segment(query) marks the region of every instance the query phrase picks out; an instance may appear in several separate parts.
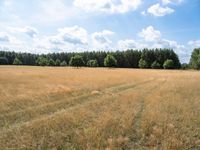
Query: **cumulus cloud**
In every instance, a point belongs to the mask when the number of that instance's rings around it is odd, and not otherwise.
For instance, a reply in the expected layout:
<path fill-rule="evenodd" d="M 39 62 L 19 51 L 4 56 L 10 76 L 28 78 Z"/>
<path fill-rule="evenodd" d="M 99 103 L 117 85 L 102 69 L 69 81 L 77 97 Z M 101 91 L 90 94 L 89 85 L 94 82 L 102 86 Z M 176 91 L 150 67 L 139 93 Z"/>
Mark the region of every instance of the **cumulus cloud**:
<path fill-rule="evenodd" d="M 188 42 L 188 45 L 194 48 L 199 48 L 200 46 L 200 40 L 196 40 L 194 41 L 192 40 Z"/>
<path fill-rule="evenodd" d="M 164 7 L 162 6 L 158 3 L 156 4 L 155 4 L 148 8 L 147 12 L 150 14 L 154 15 L 154 16 L 159 17 L 166 16 L 164 15 L 170 14 L 174 12 L 174 9 L 168 7 Z"/>
<path fill-rule="evenodd" d="M 159 30 L 155 30 L 153 26 L 148 26 L 147 28 L 143 29 L 142 30 L 138 35 L 143 38 L 145 39 L 145 41 L 151 42 L 160 40 L 161 36 L 161 32 Z"/>
<path fill-rule="evenodd" d="M 73 5 L 84 10 L 87 12 L 95 12 L 112 13 L 124 13 L 135 10 L 141 5 L 142 1 L 143 0 L 94 0 L 75 0 Z"/>
<path fill-rule="evenodd" d="M 0 42 L 10 42 L 10 36 L 5 32 L 0 32 Z"/>
<path fill-rule="evenodd" d="M 112 35 L 115 33 L 113 32 L 108 30 L 104 30 L 101 32 L 96 32 L 91 35 L 93 47 L 99 49 L 103 48 L 107 49 L 110 48 L 110 44 L 113 42 L 107 37 Z"/>
<path fill-rule="evenodd" d="M 122 40 L 118 41 L 118 46 L 120 50 L 135 49 L 142 49 L 146 47 L 148 47 L 147 43 L 143 43 L 139 41 L 136 41 L 132 39 L 124 39 L 126 40 Z"/>
<path fill-rule="evenodd" d="M 83 28 L 76 25 L 76 26 L 71 27 L 67 27 L 58 29 L 58 34 L 49 38 L 49 41 L 53 44 L 63 44 L 67 43 L 77 45 L 87 45 L 88 43 L 88 35 L 87 31 Z"/>
<path fill-rule="evenodd" d="M 30 37 L 33 38 L 37 36 L 38 32 L 38 30 L 36 28 L 28 26 L 27 26 L 23 28 L 15 27 L 11 27 L 7 28 L 10 30 L 8 31 L 15 32 L 24 33 Z"/>
<path fill-rule="evenodd" d="M 184 1 L 182 0 L 162 0 L 162 2 L 164 5 L 173 4 L 179 4 Z"/>

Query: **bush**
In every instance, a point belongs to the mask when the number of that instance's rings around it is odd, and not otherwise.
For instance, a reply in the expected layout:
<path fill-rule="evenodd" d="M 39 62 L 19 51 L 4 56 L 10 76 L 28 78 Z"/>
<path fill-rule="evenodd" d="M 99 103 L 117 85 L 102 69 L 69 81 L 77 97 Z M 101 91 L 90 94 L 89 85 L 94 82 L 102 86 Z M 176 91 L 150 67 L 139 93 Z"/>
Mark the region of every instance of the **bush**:
<path fill-rule="evenodd" d="M 98 67 L 99 66 L 97 60 L 90 60 L 87 62 L 87 66 L 90 67 Z"/>
<path fill-rule="evenodd" d="M 8 63 L 8 59 L 5 57 L 0 57 L 0 65 L 7 65 Z"/>
<path fill-rule="evenodd" d="M 140 59 L 139 62 L 139 68 L 148 68 L 148 65 L 146 61 L 142 59 Z"/>
<path fill-rule="evenodd" d="M 189 69 L 189 65 L 187 63 L 183 63 L 182 65 L 181 63 L 181 69 L 185 70 L 188 69 Z"/>
<path fill-rule="evenodd" d="M 161 65 L 156 61 L 155 61 L 151 64 L 151 68 L 154 69 L 160 69 L 161 67 Z"/>
<path fill-rule="evenodd" d="M 39 59 L 36 60 L 36 64 L 40 66 L 45 66 L 49 65 L 49 62 L 47 58 L 41 56 L 37 58 Z"/>
<path fill-rule="evenodd" d="M 169 59 L 168 59 L 164 62 L 163 67 L 165 69 L 174 69 L 174 64 L 173 60 Z"/>
<path fill-rule="evenodd" d="M 55 66 L 60 66 L 61 63 L 59 59 L 56 59 L 55 64 Z"/>
<path fill-rule="evenodd" d="M 51 58 L 48 62 L 48 66 L 55 66 L 55 61 L 52 59 Z"/>
<path fill-rule="evenodd" d="M 22 65 L 22 61 L 17 58 L 15 58 L 13 62 L 13 65 Z"/>
<path fill-rule="evenodd" d="M 113 55 L 109 54 L 108 54 L 104 60 L 104 66 L 107 67 L 116 67 L 117 65 L 117 61 Z"/>
<path fill-rule="evenodd" d="M 67 66 L 67 65 L 66 61 L 64 61 L 60 63 L 60 66 Z"/>
<path fill-rule="evenodd" d="M 73 58 L 72 56 L 69 62 L 69 65 L 71 66 L 78 67 L 76 68 L 83 66 L 84 66 L 84 62 L 83 57 L 79 55 L 75 55 Z"/>

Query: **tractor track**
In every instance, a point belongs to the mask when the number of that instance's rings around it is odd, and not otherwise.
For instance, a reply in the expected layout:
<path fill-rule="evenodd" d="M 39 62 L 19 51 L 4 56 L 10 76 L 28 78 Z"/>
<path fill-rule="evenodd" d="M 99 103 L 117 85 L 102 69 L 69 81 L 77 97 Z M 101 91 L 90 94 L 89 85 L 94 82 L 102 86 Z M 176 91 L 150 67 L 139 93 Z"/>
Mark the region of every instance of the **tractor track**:
<path fill-rule="evenodd" d="M 153 78 L 151 79 L 132 84 L 124 85 L 120 85 L 110 87 L 100 91 L 101 93 L 97 95 L 86 94 L 72 99 L 70 101 L 68 100 L 63 99 L 55 102 L 49 103 L 35 107 L 30 107 L 26 109 L 18 111 L 11 112 L 7 114 L 2 115 L 1 113 L 0 117 L 0 132 L 1 134 L 1 130 L 6 130 L 20 125 L 34 120 L 38 120 L 40 118 L 46 117 L 50 116 L 50 117 L 60 112 L 70 109 L 75 109 L 83 105 L 97 100 L 105 95 L 109 97 L 125 91 L 131 89 L 136 89 L 140 86 L 151 82 L 157 80 Z"/>

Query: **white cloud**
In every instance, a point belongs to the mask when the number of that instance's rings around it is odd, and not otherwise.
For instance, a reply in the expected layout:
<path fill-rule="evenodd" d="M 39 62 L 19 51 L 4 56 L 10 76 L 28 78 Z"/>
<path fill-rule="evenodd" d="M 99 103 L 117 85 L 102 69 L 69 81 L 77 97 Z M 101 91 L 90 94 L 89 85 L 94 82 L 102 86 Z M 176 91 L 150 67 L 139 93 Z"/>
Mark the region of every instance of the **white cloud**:
<path fill-rule="evenodd" d="M 169 14 L 173 13 L 174 11 L 174 9 L 167 7 L 163 7 L 158 3 L 156 4 L 155 4 L 148 8 L 147 12 L 157 17 L 161 17 L 166 15 Z"/>
<path fill-rule="evenodd" d="M 183 0 L 162 0 L 163 5 L 174 4 L 179 4 L 183 2 Z"/>
<path fill-rule="evenodd" d="M 10 42 L 10 36 L 5 32 L 0 32 L 0 42 Z"/>
<path fill-rule="evenodd" d="M 136 41 L 132 39 L 124 39 L 126 40 L 122 40 L 118 41 L 118 46 L 120 50 L 135 49 L 142 49 L 149 46 L 148 45 L 147 43 L 143 43 L 138 41 Z"/>
<path fill-rule="evenodd" d="M 57 35 L 50 38 L 50 42 L 54 44 L 61 44 L 68 43 L 76 45 L 78 44 L 83 45 L 87 45 L 88 43 L 88 35 L 87 31 L 83 28 L 78 26 L 74 26 L 72 27 L 67 27 L 58 29 L 58 33 Z"/>
<path fill-rule="evenodd" d="M 73 5 L 84 10 L 87 12 L 95 12 L 112 13 L 124 13 L 135 10 L 141 5 L 142 1 L 143 0 L 75 0 Z"/>
<path fill-rule="evenodd" d="M 29 37 L 33 38 L 37 36 L 38 32 L 38 30 L 36 28 L 28 26 L 27 26 L 23 28 L 15 27 L 8 27 L 9 31 L 14 32 L 24 33 L 28 35 Z"/>
<path fill-rule="evenodd" d="M 6 8 L 10 8 L 12 5 L 12 0 L 4 0 L 4 5 Z"/>
<path fill-rule="evenodd" d="M 194 41 L 192 40 L 188 42 L 188 45 L 194 48 L 199 48 L 200 46 L 200 40 L 196 40 Z"/>
<path fill-rule="evenodd" d="M 157 30 L 155 30 L 153 26 L 150 26 L 145 29 L 142 29 L 142 30 L 138 35 L 143 38 L 145 39 L 145 41 L 153 42 L 154 41 L 158 41 L 161 37 L 161 32 Z"/>
<path fill-rule="evenodd" d="M 93 48 L 97 49 L 101 49 L 105 48 L 106 49 L 110 48 L 110 44 L 113 42 L 107 37 L 112 35 L 115 33 L 113 32 L 108 30 L 104 30 L 101 32 L 96 32 L 91 35 L 92 40 Z"/>
<path fill-rule="evenodd" d="M 13 36 L 12 36 L 6 32 L 0 32 L 0 41 L 3 46 L 2 42 L 3 43 L 5 44 L 6 43 L 13 44 L 17 45 L 23 43 L 21 41 L 17 39 Z"/>
<path fill-rule="evenodd" d="M 71 1 L 61 0 L 38 0 L 38 6 L 39 4 L 38 12 L 33 16 L 33 20 L 37 20 L 41 23 L 45 24 L 49 24 L 48 25 L 53 22 L 57 22 L 57 23 L 73 17 L 76 16 L 76 18 L 79 11 L 73 7 L 70 6 L 70 4 L 67 4 Z"/>

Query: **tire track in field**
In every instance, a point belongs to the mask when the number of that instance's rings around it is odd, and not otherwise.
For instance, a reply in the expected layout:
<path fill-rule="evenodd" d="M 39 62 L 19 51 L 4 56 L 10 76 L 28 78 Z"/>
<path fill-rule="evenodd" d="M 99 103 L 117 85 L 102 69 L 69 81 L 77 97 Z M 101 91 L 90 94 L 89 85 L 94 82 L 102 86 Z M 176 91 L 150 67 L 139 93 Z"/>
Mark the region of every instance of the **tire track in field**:
<path fill-rule="evenodd" d="M 140 146 L 141 142 L 140 139 L 141 137 L 139 131 L 140 133 L 141 122 L 143 113 L 145 110 L 145 105 L 146 97 L 150 95 L 154 91 L 160 88 L 166 83 L 167 79 L 165 78 L 160 84 L 156 85 L 152 88 L 143 94 L 141 98 L 139 106 L 140 106 L 139 110 L 133 120 L 132 131 L 130 137 L 130 143 L 128 145 L 128 149 L 138 149 L 141 145 Z"/>
<path fill-rule="evenodd" d="M 68 109 L 77 105 L 79 105 L 78 106 L 91 101 L 93 100 L 94 102 L 94 98 L 98 99 L 99 98 L 106 95 L 111 96 L 124 91 L 135 88 L 142 85 L 146 84 L 155 80 L 157 79 L 153 78 L 148 80 L 132 84 L 124 85 L 119 85 L 107 88 L 100 92 L 102 93 L 98 95 L 85 94 L 87 95 L 80 96 L 76 98 L 67 101 L 65 100 L 60 100 L 52 103 L 48 103 L 44 105 L 41 105 L 37 107 L 31 107 L 24 110 L 11 112 L 5 115 L 1 115 L 0 118 L 0 130 L 3 129 L 5 129 L 11 127 L 16 124 L 20 124 L 21 123 L 30 121 L 38 117 L 46 116 L 47 115 L 51 115 L 64 109 Z"/>

